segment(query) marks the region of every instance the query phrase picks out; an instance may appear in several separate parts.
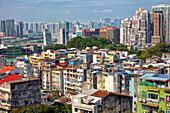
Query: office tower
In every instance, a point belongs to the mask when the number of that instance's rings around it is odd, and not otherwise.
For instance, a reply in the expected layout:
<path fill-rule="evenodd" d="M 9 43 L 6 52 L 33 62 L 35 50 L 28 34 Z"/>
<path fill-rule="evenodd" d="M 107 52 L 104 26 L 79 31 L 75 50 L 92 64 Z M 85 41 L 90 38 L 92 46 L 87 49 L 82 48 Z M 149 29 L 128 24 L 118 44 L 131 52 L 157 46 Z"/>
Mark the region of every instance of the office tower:
<path fill-rule="evenodd" d="M 23 23 L 24 27 L 23 32 L 26 33 L 28 32 L 28 23 L 26 22 Z"/>
<path fill-rule="evenodd" d="M 104 23 L 109 23 L 110 24 L 111 23 L 111 19 L 109 18 L 104 18 Z"/>
<path fill-rule="evenodd" d="M 44 42 L 44 46 L 47 46 L 52 45 L 52 40 L 51 33 L 52 32 L 48 31 L 48 29 L 45 29 L 43 33 Z"/>
<path fill-rule="evenodd" d="M 23 36 L 23 22 L 17 22 L 15 25 L 15 36 L 18 37 L 22 38 Z"/>
<path fill-rule="evenodd" d="M 9 37 L 14 37 L 14 19 L 7 19 L 6 22 L 6 36 Z"/>
<path fill-rule="evenodd" d="M 48 29 L 49 31 L 49 26 L 46 22 L 44 25 L 44 29 Z"/>
<path fill-rule="evenodd" d="M 154 12 L 156 13 L 153 13 L 153 32 L 152 41 L 150 42 L 154 43 L 158 43 L 163 42 L 163 17 L 162 13 L 156 12 L 158 13 Z"/>
<path fill-rule="evenodd" d="M 34 33 L 38 33 L 38 23 L 34 23 L 33 29 Z"/>
<path fill-rule="evenodd" d="M 15 37 L 19 37 L 19 27 L 16 23 L 14 26 L 14 31 Z"/>
<path fill-rule="evenodd" d="M 61 43 L 62 41 L 61 45 L 62 44 L 66 45 L 69 40 L 69 34 L 68 36 L 69 32 L 69 22 L 64 21 L 60 22 L 59 23 L 59 31 L 58 35 L 60 36 L 58 36 Z M 64 34 L 63 35 L 63 33 L 64 33 Z"/>
<path fill-rule="evenodd" d="M 68 38 L 68 34 L 66 33 L 65 29 L 60 29 L 59 33 L 58 36 L 59 34 L 58 39 L 58 43 L 61 44 L 66 45 L 67 43 Z"/>
<path fill-rule="evenodd" d="M 152 6 L 152 22 L 154 22 L 154 13 L 161 13 L 163 17 L 163 42 L 168 43 L 170 43 L 170 19 L 169 21 L 170 15 L 170 5 L 159 5 L 155 6 Z M 152 23 L 153 25 L 154 27 L 154 23 Z"/>
<path fill-rule="evenodd" d="M 91 28 L 89 29 L 94 28 L 94 22 L 90 21 L 89 20 L 88 27 L 89 28 Z"/>
<path fill-rule="evenodd" d="M 55 33 L 55 24 L 54 23 L 50 23 L 49 26 L 49 30 L 51 33 Z"/>
<path fill-rule="evenodd" d="M 96 22 L 94 22 L 94 28 L 98 28 L 98 23 Z"/>
<path fill-rule="evenodd" d="M 33 27 L 33 23 L 30 23 L 30 25 L 29 30 L 33 30 L 34 26 Z"/>
<path fill-rule="evenodd" d="M 23 23 L 24 26 L 24 30 L 28 30 L 28 23 L 26 22 Z"/>
<path fill-rule="evenodd" d="M 114 27 L 119 28 L 120 28 L 121 24 L 121 19 L 114 19 Z"/>
<path fill-rule="evenodd" d="M 2 20 L 1 23 L 1 32 L 5 33 L 6 32 L 5 21 L 6 20 Z"/>
<path fill-rule="evenodd" d="M 40 25 L 39 32 L 42 33 L 43 33 L 43 32 L 45 28 L 44 23 L 40 23 Z"/>
<path fill-rule="evenodd" d="M 55 32 L 58 33 L 59 29 L 59 23 L 56 23 L 55 26 Z"/>
<path fill-rule="evenodd" d="M 103 23 L 103 18 L 100 18 L 100 22 Z"/>

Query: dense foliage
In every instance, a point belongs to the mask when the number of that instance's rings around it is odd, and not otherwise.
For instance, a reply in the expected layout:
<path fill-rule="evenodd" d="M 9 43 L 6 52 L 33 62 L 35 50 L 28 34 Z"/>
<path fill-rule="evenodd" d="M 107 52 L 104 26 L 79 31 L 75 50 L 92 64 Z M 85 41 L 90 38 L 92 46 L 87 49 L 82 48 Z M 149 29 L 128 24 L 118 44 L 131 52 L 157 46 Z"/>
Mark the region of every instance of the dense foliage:
<path fill-rule="evenodd" d="M 42 105 L 39 107 L 24 106 L 19 113 L 71 113 L 72 111 L 72 106 L 71 105 L 65 106 L 64 104 L 57 102 L 52 106 Z"/>
<path fill-rule="evenodd" d="M 68 42 L 66 46 L 68 48 L 76 48 L 81 50 L 87 48 L 85 47 L 90 47 L 97 46 L 99 48 L 105 48 L 106 46 L 107 45 L 112 43 L 109 39 L 103 38 L 99 38 L 99 39 L 96 37 L 88 37 L 86 38 L 77 37 L 73 38 L 69 41 Z"/>
<path fill-rule="evenodd" d="M 54 50 L 61 49 L 66 49 L 66 46 L 61 44 L 54 44 L 56 45 L 48 46 L 46 49 Z"/>
<path fill-rule="evenodd" d="M 148 57 L 155 56 L 161 57 L 163 53 L 170 53 L 170 44 L 161 43 L 157 43 L 156 45 L 152 47 L 147 49 L 147 50 L 141 52 L 143 53 L 139 56 L 137 57 L 140 59 L 144 60 Z"/>

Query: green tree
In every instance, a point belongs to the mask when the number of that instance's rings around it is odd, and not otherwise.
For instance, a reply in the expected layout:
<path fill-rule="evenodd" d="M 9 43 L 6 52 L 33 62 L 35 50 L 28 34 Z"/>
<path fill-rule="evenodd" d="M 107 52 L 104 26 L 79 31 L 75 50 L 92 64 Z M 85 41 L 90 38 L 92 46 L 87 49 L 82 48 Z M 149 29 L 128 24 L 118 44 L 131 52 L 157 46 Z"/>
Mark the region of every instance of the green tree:
<path fill-rule="evenodd" d="M 149 69 L 153 67 L 153 65 L 148 65 L 148 67 Z"/>

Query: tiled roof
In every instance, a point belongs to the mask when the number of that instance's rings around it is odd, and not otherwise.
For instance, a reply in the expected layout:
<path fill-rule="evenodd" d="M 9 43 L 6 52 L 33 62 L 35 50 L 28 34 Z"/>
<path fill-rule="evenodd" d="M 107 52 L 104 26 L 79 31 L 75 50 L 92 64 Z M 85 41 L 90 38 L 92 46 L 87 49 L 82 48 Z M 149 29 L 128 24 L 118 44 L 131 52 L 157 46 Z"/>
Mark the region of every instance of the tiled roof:
<path fill-rule="evenodd" d="M 0 73 L 5 73 L 7 71 L 13 71 L 11 70 L 15 69 L 15 67 L 5 66 L 4 67 L 0 69 Z"/>
<path fill-rule="evenodd" d="M 102 98 L 108 95 L 109 93 L 110 92 L 99 90 L 97 91 L 90 96 L 101 97 L 102 97 Z"/>
<path fill-rule="evenodd" d="M 90 95 L 93 96 L 98 97 L 102 97 L 102 98 L 110 94 L 120 95 L 123 96 L 127 96 L 132 97 L 130 96 L 125 94 L 113 92 L 104 91 L 100 90 L 99 90 L 94 93 Z"/>
<path fill-rule="evenodd" d="M 2 80 L 0 80 L 0 85 L 6 82 L 14 81 L 15 80 L 19 79 L 23 77 L 22 75 L 17 75 L 13 74 L 11 75 L 10 75 L 6 77 Z"/>

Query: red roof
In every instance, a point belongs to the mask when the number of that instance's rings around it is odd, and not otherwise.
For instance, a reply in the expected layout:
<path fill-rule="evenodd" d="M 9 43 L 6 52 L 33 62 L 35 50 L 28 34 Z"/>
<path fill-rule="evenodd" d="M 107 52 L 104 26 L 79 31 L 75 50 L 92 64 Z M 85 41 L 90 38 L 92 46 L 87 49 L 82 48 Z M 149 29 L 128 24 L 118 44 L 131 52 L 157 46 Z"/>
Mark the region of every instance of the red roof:
<path fill-rule="evenodd" d="M 81 52 L 92 53 L 92 51 L 91 51 L 83 51 Z"/>
<path fill-rule="evenodd" d="M 112 51 L 118 51 L 116 50 L 109 50 Z"/>
<path fill-rule="evenodd" d="M 92 94 L 91 96 L 99 97 L 103 97 L 102 98 L 108 95 L 108 94 L 112 94 L 124 96 L 127 96 L 132 97 L 130 96 L 125 94 L 113 92 L 110 92 L 99 90 L 98 91 Z"/>
<path fill-rule="evenodd" d="M 19 79 L 23 77 L 22 75 L 17 75 L 13 74 L 11 75 L 10 75 L 6 77 L 2 80 L 0 81 L 0 85 L 6 82 L 14 81 L 15 80 Z"/>
<path fill-rule="evenodd" d="M 170 78 L 169 80 L 165 80 L 168 82 L 170 82 Z"/>
<path fill-rule="evenodd" d="M 57 64 L 60 65 L 69 65 L 66 63 L 59 63 L 61 64 Z"/>
<path fill-rule="evenodd" d="M 0 69 L 0 73 L 5 73 L 7 71 L 13 71 L 11 70 L 15 69 L 15 67 L 5 66 L 4 67 Z"/>
<path fill-rule="evenodd" d="M 110 92 L 99 90 L 98 91 L 92 94 L 91 96 L 99 97 L 103 97 L 102 98 L 108 95 L 109 93 Z"/>

